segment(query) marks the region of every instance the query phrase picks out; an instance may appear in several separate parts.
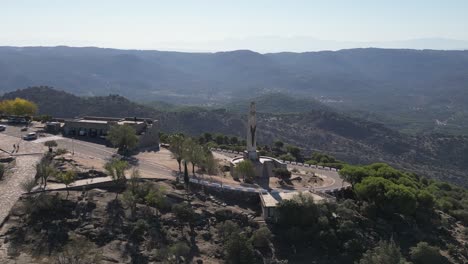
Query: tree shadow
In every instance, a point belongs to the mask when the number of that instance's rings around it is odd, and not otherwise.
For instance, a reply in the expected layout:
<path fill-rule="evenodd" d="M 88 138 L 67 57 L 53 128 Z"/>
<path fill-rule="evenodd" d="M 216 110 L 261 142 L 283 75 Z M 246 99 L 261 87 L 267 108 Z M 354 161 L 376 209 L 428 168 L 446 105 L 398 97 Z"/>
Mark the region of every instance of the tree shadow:
<path fill-rule="evenodd" d="M 114 199 L 107 204 L 106 209 L 107 217 L 104 223 L 104 228 L 99 232 L 96 243 L 100 246 L 102 246 L 113 240 L 116 235 L 122 233 L 122 229 L 124 222 L 125 212 L 121 202 L 117 199 Z"/>
<path fill-rule="evenodd" d="M 34 256 L 41 256 L 45 251 L 50 257 L 51 253 L 60 249 L 65 245 L 69 238 L 68 233 L 69 230 L 67 226 L 62 223 L 62 222 L 57 220 L 57 221 L 48 222 L 46 225 L 42 225 L 41 233 L 36 247 L 34 247 L 32 254 Z"/>
<path fill-rule="evenodd" d="M 189 225 L 190 229 L 189 235 L 190 241 L 190 260 L 194 258 L 192 257 L 198 256 L 200 255 L 200 251 L 198 245 L 197 247 L 196 238 L 197 233 L 195 232 L 193 224 L 191 224 Z"/>
<path fill-rule="evenodd" d="M 125 256 L 129 256 L 131 259 L 131 263 L 134 264 L 144 264 L 149 263 L 148 257 L 142 254 L 139 247 L 141 245 L 138 243 L 130 242 L 126 244 L 123 254 Z"/>

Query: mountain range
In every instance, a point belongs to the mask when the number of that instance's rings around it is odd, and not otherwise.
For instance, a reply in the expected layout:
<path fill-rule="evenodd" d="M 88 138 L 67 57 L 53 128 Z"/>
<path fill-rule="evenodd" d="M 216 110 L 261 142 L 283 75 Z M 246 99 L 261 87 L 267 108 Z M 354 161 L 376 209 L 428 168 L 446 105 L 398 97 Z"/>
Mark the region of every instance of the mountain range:
<path fill-rule="evenodd" d="M 346 41 L 328 40 L 320 39 L 309 36 L 293 36 L 289 37 L 277 36 L 254 36 L 256 37 L 235 38 L 194 42 L 165 42 L 155 43 L 159 47 L 167 47 L 168 50 L 191 51 L 211 51 L 249 49 L 263 53 L 281 52 L 286 50 L 296 52 L 349 49 L 358 48 L 367 48 L 371 47 L 378 48 L 409 49 L 416 49 L 455 50 L 468 50 L 468 41 L 464 40 L 441 38 L 423 38 L 403 40 L 385 41 Z"/>
<path fill-rule="evenodd" d="M 406 133 L 434 133 L 467 134 L 468 112 L 468 51 L 414 50 L 392 49 L 356 49 L 333 51 L 294 53 L 288 52 L 262 54 L 246 50 L 211 53 L 195 53 L 89 48 L 58 47 L 0 47 L 0 92 L 4 93 L 29 86 L 47 85 L 81 96 L 95 96 L 118 94 L 139 102 L 161 101 L 167 103 L 224 107 L 228 103 L 278 92 L 297 98 L 318 100 L 330 107 L 373 121 L 385 121 L 387 125 Z"/>

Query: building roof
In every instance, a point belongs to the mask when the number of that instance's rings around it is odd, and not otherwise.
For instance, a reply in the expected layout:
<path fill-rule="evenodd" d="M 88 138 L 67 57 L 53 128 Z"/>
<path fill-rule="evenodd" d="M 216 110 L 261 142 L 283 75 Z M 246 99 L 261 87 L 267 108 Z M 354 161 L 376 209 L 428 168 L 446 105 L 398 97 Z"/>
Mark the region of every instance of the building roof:
<path fill-rule="evenodd" d="M 118 123 L 119 125 L 130 124 L 141 124 L 145 122 L 143 121 L 134 121 L 122 120 L 124 121 L 119 121 Z"/>
<path fill-rule="evenodd" d="M 274 192 L 262 194 L 260 196 L 262 204 L 265 207 L 276 207 L 281 201 L 286 200 L 290 200 L 294 199 L 295 196 L 300 194 L 305 195 L 312 197 L 314 202 L 322 202 L 327 199 L 326 198 L 318 194 L 308 191 L 301 192 L 297 191 L 293 192 Z"/>
<path fill-rule="evenodd" d="M 102 124 L 106 124 L 110 121 L 99 120 L 83 119 L 79 119 L 74 121 L 77 121 L 75 122 L 88 123 Z"/>
<path fill-rule="evenodd" d="M 269 193 L 259 195 L 261 196 L 262 205 L 265 207 L 276 207 L 279 202 Z"/>
<path fill-rule="evenodd" d="M 281 200 L 292 200 L 294 197 L 295 196 L 300 194 L 301 193 L 304 195 L 312 197 L 314 202 L 318 202 L 324 200 L 325 198 L 317 194 L 307 191 L 305 192 L 285 192 L 279 193 Z"/>
<path fill-rule="evenodd" d="M 121 125 L 128 124 L 130 125 L 135 124 L 142 124 L 149 121 L 153 121 L 152 120 L 144 118 L 128 118 L 130 117 L 122 118 L 104 117 L 88 116 L 83 116 L 85 117 L 81 117 L 69 120 L 65 120 L 65 121 L 70 122 L 76 122 L 94 124 L 110 124 L 112 123 Z"/>

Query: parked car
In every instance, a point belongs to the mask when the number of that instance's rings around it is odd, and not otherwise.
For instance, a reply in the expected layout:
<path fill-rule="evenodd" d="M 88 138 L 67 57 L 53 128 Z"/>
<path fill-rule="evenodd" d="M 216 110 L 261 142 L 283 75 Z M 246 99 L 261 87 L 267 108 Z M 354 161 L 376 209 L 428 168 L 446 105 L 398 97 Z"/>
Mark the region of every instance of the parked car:
<path fill-rule="evenodd" d="M 3 131 L 7 130 L 6 129 L 6 126 L 2 125 L 0 125 L 0 132 Z"/>
<path fill-rule="evenodd" d="M 8 123 L 15 124 L 27 124 L 28 122 L 29 121 L 24 118 L 18 117 L 12 117 L 8 118 Z"/>
<path fill-rule="evenodd" d="M 25 127 L 21 128 L 21 131 L 27 131 L 28 129 L 28 127 Z"/>
<path fill-rule="evenodd" d="M 22 138 L 25 140 L 34 140 L 38 138 L 38 137 L 36 132 L 33 132 L 29 133 Z"/>

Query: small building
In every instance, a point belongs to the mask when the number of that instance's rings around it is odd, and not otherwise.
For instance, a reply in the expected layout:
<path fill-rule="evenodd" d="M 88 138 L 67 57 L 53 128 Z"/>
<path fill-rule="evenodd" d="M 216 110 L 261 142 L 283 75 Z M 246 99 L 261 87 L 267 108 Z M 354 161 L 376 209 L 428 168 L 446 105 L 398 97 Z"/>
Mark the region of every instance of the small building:
<path fill-rule="evenodd" d="M 117 125 L 129 125 L 133 127 L 138 135 L 142 133 L 146 128 L 148 123 L 154 122 L 150 119 L 140 118 L 122 118 L 100 117 L 85 116 L 85 117 L 78 118 L 70 120 L 65 120 L 65 123 L 63 127 L 63 131 L 64 135 L 69 136 L 99 137 L 103 137 L 106 136 L 111 127 Z"/>
<path fill-rule="evenodd" d="M 64 120 L 64 123 L 62 131 L 65 136 L 70 136 L 78 138 L 82 137 L 95 138 L 105 138 L 112 126 L 129 125 L 135 129 L 136 133 L 139 137 L 139 143 L 138 147 L 146 148 L 149 147 L 159 146 L 159 130 L 158 121 L 147 118 L 128 117 L 124 118 L 101 117 L 89 116 L 68 120 Z"/>
<path fill-rule="evenodd" d="M 59 122 L 46 122 L 45 126 L 44 128 L 47 133 L 54 134 L 58 134 L 61 130 L 61 123 Z"/>
<path fill-rule="evenodd" d="M 282 192 L 274 191 L 267 193 L 261 193 L 260 196 L 262 210 L 262 214 L 265 220 L 276 221 L 277 217 L 276 209 L 282 200 L 290 200 L 295 199 L 296 196 L 300 194 L 304 195 L 309 196 L 313 199 L 314 203 L 319 203 L 333 201 L 336 199 L 332 196 L 322 193 L 315 192 L 308 190 L 309 191 L 298 192 L 300 191 L 288 192 Z"/>

